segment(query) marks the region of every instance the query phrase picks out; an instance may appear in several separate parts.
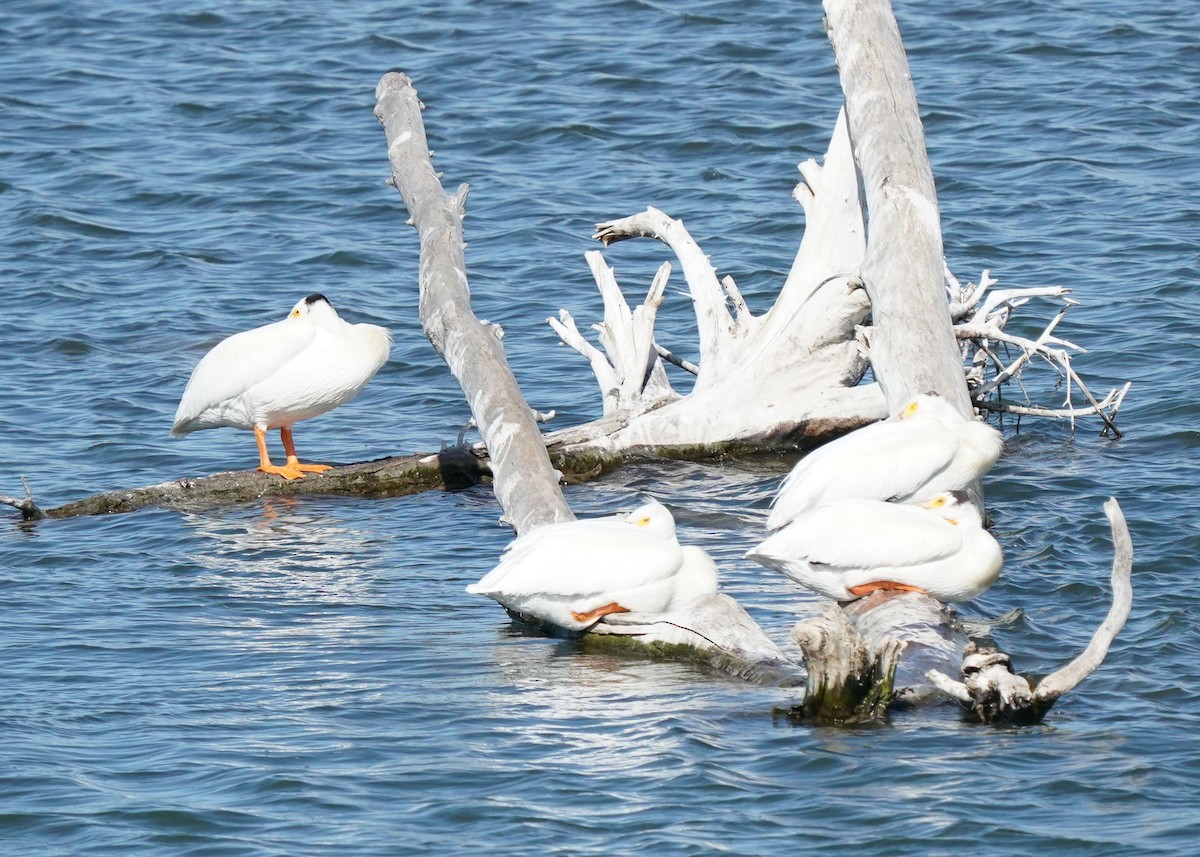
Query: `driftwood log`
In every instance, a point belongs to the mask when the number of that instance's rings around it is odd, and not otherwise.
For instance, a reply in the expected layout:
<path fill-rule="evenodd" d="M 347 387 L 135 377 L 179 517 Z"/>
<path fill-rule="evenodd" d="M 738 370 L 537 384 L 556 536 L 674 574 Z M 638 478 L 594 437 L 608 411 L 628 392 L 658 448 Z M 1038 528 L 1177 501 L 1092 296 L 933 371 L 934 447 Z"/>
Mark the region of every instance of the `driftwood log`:
<path fill-rule="evenodd" d="M 652 237 L 670 247 L 681 267 L 697 317 L 699 361 L 680 360 L 657 344 L 653 330 L 670 271 L 664 263 L 642 303 L 631 310 L 601 254 L 587 254 L 606 307 L 597 347 L 588 342 L 567 310 L 549 321 L 564 341 L 588 359 L 602 391 L 603 416 L 596 421 L 543 436 L 506 361 L 499 327 L 479 320 L 470 309 L 462 227 L 468 188 L 447 195 L 434 171 L 415 89 L 403 73 L 386 74 L 377 87 L 376 115 L 385 128 L 393 184 L 402 196 L 420 239 L 420 318 L 427 335 L 461 385 L 484 441 L 476 448 L 351 465 L 289 484 L 255 473 L 232 473 L 106 494 L 43 512 L 31 498 L 0 498 L 28 519 L 245 500 L 269 494 L 396 494 L 490 478 L 506 518 L 518 534 L 574 517 L 559 488 L 566 474 L 584 478 L 641 455 L 702 457 L 729 451 L 761 451 L 815 444 L 895 411 L 914 392 L 937 391 L 966 414 L 1039 355 L 1054 361 L 1089 403 L 1077 408 L 1069 397 L 1059 411 L 1068 416 L 1099 412 L 1108 430 L 1125 390 L 1093 398 L 1069 363 L 1074 346 L 1051 333 L 1072 302 L 1061 287 L 997 290 L 985 270 L 978 284 L 961 285 L 945 266 L 936 197 L 915 96 L 899 32 L 888 0 L 825 0 L 826 20 L 846 100 L 823 163 L 805 162 L 795 195 L 807 215 L 805 237 L 773 307 L 754 315 L 730 277 L 721 278 L 681 222 L 655 209 L 599 225 L 595 237 L 606 245 L 633 237 Z M 915 696 L 911 664 L 926 663 L 918 651 L 944 664 L 954 632 L 923 640 L 919 629 L 947 626 L 941 606 L 927 599 L 888 599 L 835 610 L 798 628 L 793 635 L 804 651 L 810 686 L 801 716 L 824 721 L 851 722 L 878 717 L 898 698 Z M 732 598 L 721 594 L 685 614 L 608 617 L 591 637 L 712 654 L 723 662 L 790 670 L 793 666 Z M 969 675 L 987 679 L 956 684 L 937 668 L 923 671 L 924 681 L 971 703 L 984 720 L 1016 719 L 1022 696 L 1013 681 L 992 677 L 999 661 L 991 656 Z M 1124 619 L 1115 602 L 1104 644 L 1090 646 L 1083 666 L 1037 685 L 1024 708 L 1041 712 L 1096 665 Z M 1038 297 L 1061 301 L 1064 307 L 1036 341 L 1011 336 L 1002 329 L 1016 308 Z M 684 397 L 672 390 L 667 364 L 695 373 L 694 389 Z M 1020 353 L 1006 359 L 997 342 Z M 869 364 L 875 381 L 860 384 Z"/>

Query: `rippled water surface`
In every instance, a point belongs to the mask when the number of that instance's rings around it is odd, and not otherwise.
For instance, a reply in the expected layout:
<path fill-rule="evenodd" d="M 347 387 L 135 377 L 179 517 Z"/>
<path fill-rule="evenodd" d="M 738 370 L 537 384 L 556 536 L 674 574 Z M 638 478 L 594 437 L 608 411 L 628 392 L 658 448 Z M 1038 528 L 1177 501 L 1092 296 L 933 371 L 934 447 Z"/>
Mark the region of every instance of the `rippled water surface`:
<path fill-rule="evenodd" d="M 965 279 L 988 267 L 1006 285 L 1066 284 L 1080 302 L 1059 331 L 1091 349 L 1077 364 L 1098 389 L 1133 380 L 1121 442 L 1051 421 L 1006 426 L 1006 456 L 987 479 L 989 507 L 1007 557 L 1005 576 L 968 613 L 1026 612 L 1001 638 L 1026 672 L 1049 672 L 1082 648 L 1107 608 L 1110 547 L 1100 504 L 1120 497 L 1136 540 L 1135 611 L 1104 665 L 1034 729 L 967 727 L 945 706 L 898 713 L 887 727 L 857 730 L 798 728 L 771 716 L 797 692 L 740 681 L 697 666 L 603 655 L 515 629 L 492 602 L 462 592 L 493 563 L 509 538 L 487 489 L 385 500 L 273 500 L 195 514 L 162 511 L 0 528 L 0 841 L 10 854 L 709 853 L 1185 854 L 1195 848 L 1200 785 L 1197 555 L 1197 201 L 1200 197 L 1200 7 L 1192 1 L 902 3 L 896 5 L 923 111 L 951 265 Z M 321 290 L 352 320 L 386 324 L 397 338 L 391 361 L 356 401 L 297 430 L 302 455 L 341 462 L 428 449 L 456 436 L 469 410 L 416 322 L 416 237 L 393 190 L 372 90 L 383 72 L 401 68 L 415 79 L 445 184 L 471 183 L 468 262 L 478 315 L 504 324 L 508 354 L 532 403 L 568 424 L 597 414 L 600 400 L 585 362 L 558 344 L 543 320 L 566 305 L 585 323 L 601 309 L 583 258 L 594 222 L 655 205 L 683 219 L 722 272 L 734 275 L 755 309 L 765 308 L 789 267 L 803 222 L 790 194 L 798 161 L 823 152 L 841 99 L 818 4 L 608 2 L 258 3 L 17 0 L 0 6 L 0 493 L 18 494 L 23 473 L 45 506 L 97 492 L 255 464 L 250 436 L 228 429 L 171 440 L 167 429 L 190 367 L 223 335 L 280 318 L 300 296 Z M 725 585 L 777 641 L 814 602 L 740 556 L 753 541 L 784 464 L 632 467 L 568 493 L 578 513 L 610 512 L 655 495 L 676 510 L 683 540 L 705 544 L 721 561 Z M 624 245 L 607 253 L 631 295 L 643 290 L 663 248 Z M 659 337 L 685 354 L 693 347 L 687 302 L 671 290 Z"/>

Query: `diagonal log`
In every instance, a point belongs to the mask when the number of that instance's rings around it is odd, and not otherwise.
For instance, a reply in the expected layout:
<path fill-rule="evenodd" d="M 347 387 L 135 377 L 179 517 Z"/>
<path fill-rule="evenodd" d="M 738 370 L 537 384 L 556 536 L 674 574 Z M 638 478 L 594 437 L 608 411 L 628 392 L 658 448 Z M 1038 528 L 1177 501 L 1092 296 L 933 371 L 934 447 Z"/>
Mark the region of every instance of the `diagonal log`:
<path fill-rule="evenodd" d="M 559 476 L 550 463 L 535 419 L 506 360 L 498 326 L 480 322 L 471 309 L 464 257 L 462 222 L 465 215 L 466 185 L 453 196 L 445 194 L 432 163 L 416 91 L 406 74 L 386 73 L 377 85 L 375 114 L 385 129 L 394 185 L 401 195 L 420 237 L 419 314 L 428 338 L 460 383 L 491 457 L 495 492 L 507 518 L 519 534 L 541 525 L 574 518 L 559 488 Z"/>

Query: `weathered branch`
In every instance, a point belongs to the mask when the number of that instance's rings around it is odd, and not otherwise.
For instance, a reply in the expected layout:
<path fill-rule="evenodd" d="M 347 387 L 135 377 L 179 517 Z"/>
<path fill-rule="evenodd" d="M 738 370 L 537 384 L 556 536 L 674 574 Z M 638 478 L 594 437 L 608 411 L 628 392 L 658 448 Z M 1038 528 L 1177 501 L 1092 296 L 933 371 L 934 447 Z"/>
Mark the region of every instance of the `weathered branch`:
<path fill-rule="evenodd" d="M 661 265 L 642 304 L 631 311 L 616 281 L 614 273 L 597 251 L 590 251 L 585 255 L 601 293 L 605 309 L 603 323 L 593 325 L 603 350 L 598 349 L 584 338 L 567 309 L 560 310 L 558 319 L 548 317 L 547 321 L 563 341 L 589 360 L 601 388 L 605 416 L 620 413 L 636 414 L 677 398 L 662 367 L 654 341 L 654 324 L 658 308 L 662 303 L 670 271 L 669 262 Z"/>
<path fill-rule="evenodd" d="M 15 508 L 21 513 L 23 521 L 36 521 L 48 516 L 35 502 L 26 479 L 22 475 L 21 480 L 25 495 L 24 499 L 0 495 L 0 504 L 9 505 Z"/>
<path fill-rule="evenodd" d="M 597 232 L 593 237 L 606 245 L 635 236 L 656 238 L 671 248 L 679 260 L 696 312 L 699 338 L 700 368 L 697 384 L 704 383 L 708 375 L 706 369 L 717 365 L 718 358 L 727 359 L 728 340 L 749 334 L 753 328 L 753 320 L 741 302 L 742 316 L 736 319 L 730 314 L 727 301 L 729 296 L 711 263 L 681 222 L 668 217 L 657 209 L 650 207 L 644 212 L 597 225 Z"/>
<path fill-rule="evenodd" d="M 945 694 L 963 704 L 970 718 L 985 723 L 1014 723 L 1023 724 L 1039 722 L 1061 696 L 1075 687 L 1101 664 L 1112 642 L 1123 627 L 1131 610 L 1132 600 L 1131 578 L 1133 555 L 1132 541 L 1121 509 L 1115 498 L 1110 498 L 1103 506 L 1111 527 L 1114 549 L 1111 579 L 1113 598 L 1108 614 L 1083 652 L 1071 662 L 1044 678 L 1035 686 L 1025 677 L 1013 672 L 1010 656 L 993 648 L 972 643 L 964 650 L 961 671 L 963 681 L 957 681 L 935 669 L 928 672 L 928 678 Z"/>
<path fill-rule="evenodd" d="M 1114 420 L 1121 405 L 1133 382 L 1128 382 L 1121 388 L 1112 390 L 1094 406 L 1090 405 L 1083 408 L 1072 406 L 1064 408 L 1052 408 L 1030 405 L 1022 405 L 999 401 L 984 400 L 974 402 L 977 409 L 1001 413 L 1006 413 L 1073 420 L 1080 417 L 1104 412 L 1110 420 Z"/>
<path fill-rule="evenodd" d="M 633 237 L 653 237 L 671 246 L 684 269 L 701 333 L 700 359 L 693 369 L 698 378 L 690 394 L 669 401 L 662 397 L 626 407 L 606 408 L 604 419 L 549 435 L 553 449 L 617 454 L 645 448 L 708 451 L 727 445 L 766 448 L 795 443 L 811 445 L 887 415 L 882 395 L 874 384 L 856 387 L 868 365 L 855 330 L 870 310 L 865 294 L 852 273 L 861 261 L 864 243 L 863 220 L 851 147 L 843 117 L 835 129 L 822 167 L 810 161 L 801 167 L 806 179 L 798 196 L 804 204 L 807 224 L 795 264 L 774 306 L 763 316 L 753 317 L 732 279 L 719 280 L 711 263 L 681 223 L 655 209 L 600 225 L 597 237 L 606 243 Z M 565 323 L 559 333 L 597 367 L 598 350 L 580 347 L 576 333 Z M 603 390 L 612 389 L 611 354 L 595 371 Z M 605 296 L 606 315 L 613 300 Z"/>
<path fill-rule="evenodd" d="M 385 128 L 393 184 L 401 194 L 420 237 L 420 318 L 428 337 L 462 387 L 492 459 L 495 493 L 509 521 L 520 534 L 544 523 L 574 518 L 564 498 L 531 412 L 508 365 L 501 343 L 499 328 L 480 322 L 471 309 L 464 257 L 462 222 L 465 213 L 466 185 L 454 196 L 445 195 L 431 162 L 417 94 L 410 79 L 402 73 L 386 73 L 376 88 L 376 115 Z"/>
<path fill-rule="evenodd" d="M 1131 577 L 1133 556 L 1132 540 L 1122 511 L 1116 499 L 1111 497 L 1104 505 L 1104 511 L 1110 523 L 1114 545 L 1114 557 L 1110 579 L 1113 592 L 1113 601 L 1105 620 L 1095 633 L 1085 650 L 1073 661 L 1042 679 L 1035 691 L 1035 698 L 1047 708 L 1063 694 L 1071 690 L 1096 669 L 1103 660 L 1112 642 L 1123 627 L 1131 611 L 1132 601 Z"/>
<path fill-rule="evenodd" d="M 1116 413 L 1130 385 L 1126 384 L 1119 392 L 1114 389 L 1101 402 L 1092 394 L 1072 365 L 1072 353 L 1087 353 L 1079 345 L 1055 335 L 1054 331 L 1067 312 L 1079 303 L 1069 296 L 1070 290 L 1060 286 L 1040 286 L 989 291 L 997 282 L 986 269 L 982 272 L 979 285 L 962 285 L 947 268 L 944 273 L 955 335 L 964 345 L 964 354 L 971 366 L 967 377 L 974 406 L 981 410 L 1069 418 L 1073 424 L 1076 417 L 1097 414 L 1106 425 L 1102 433 L 1123 436 L 1115 423 Z M 990 397 L 1011 381 L 1020 382 L 1021 374 L 1037 356 L 1056 368 L 1068 386 L 1063 408 L 1011 404 Z M 1051 298 L 1062 302 L 1062 306 L 1035 339 L 1015 335 L 1003 330 L 1014 311 L 1035 298 Z M 1006 362 L 995 352 L 994 343 L 1014 346 L 1020 352 L 1016 358 Z M 1088 404 L 1081 406 L 1072 401 L 1071 387 L 1076 387 Z M 984 379 L 988 365 L 994 367 L 994 376 Z"/>

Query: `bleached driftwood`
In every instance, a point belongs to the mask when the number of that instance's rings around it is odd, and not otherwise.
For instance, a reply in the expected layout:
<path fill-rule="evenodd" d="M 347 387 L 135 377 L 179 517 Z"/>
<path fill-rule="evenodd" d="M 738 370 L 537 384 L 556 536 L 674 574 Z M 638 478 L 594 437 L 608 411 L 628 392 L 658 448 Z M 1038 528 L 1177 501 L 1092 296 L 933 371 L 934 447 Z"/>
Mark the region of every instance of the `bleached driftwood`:
<path fill-rule="evenodd" d="M 666 351 L 647 346 L 662 293 L 655 286 L 646 304 L 631 314 L 608 266 L 588 254 L 606 307 L 599 349 L 587 342 L 566 310 L 550 321 L 564 341 L 589 359 L 604 397 L 604 417 L 592 423 L 557 431 L 547 437 L 553 450 L 614 452 L 651 448 L 713 449 L 794 441 L 812 444 L 894 412 L 916 392 L 938 391 L 966 415 L 970 408 L 1052 416 L 1098 414 L 1108 430 L 1118 434 L 1113 418 L 1124 392 L 1114 391 L 1098 402 L 1071 366 L 1069 351 L 1082 349 L 1052 335 L 1061 312 L 1036 342 L 1002 331 L 1013 310 L 1038 295 L 1066 298 L 1062 288 L 1026 288 L 987 293 L 994 281 L 961 287 L 945 266 L 934 185 L 906 57 L 889 3 L 826 0 L 826 19 L 846 99 L 823 164 L 805 162 L 795 196 L 805 209 L 806 228 L 799 253 L 773 307 L 763 316 L 754 316 L 731 277 L 719 280 L 711 262 L 680 222 L 655 209 L 598 225 L 595 237 L 606 245 L 632 237 L 653 237 L 670 247 L 681 266 L 697 318 L 699 360 L 687 369 L 697 376 L 691 394 L 675 395 L 658 366 L 645 367 L 644 356 Z M 1059 367 L 1068 389 L 1064 409 L 1009 404 L 998 399 L 999 386 L 1019 378 L 1022 367 L 1035 354 Z M 990 349 L 997 342 L 1021 348 L 1023 356 L 1006 364 Z M 871 219 L 866 229 L 859 194 L 860 179 Z M 869 359 L 877 383 L 859 385 Z M 636 324 L 637 339 L 611 335 Z M 1083 394 L 1085 405 L 1071 405 L 1071 388 Z M 959 350 L 956 338 L 975 346 L 974 353 Z M 996 364 L 993 378 L 983 378 L 987 363 Z M 870 311 L 871 325 L 859 327 Z"/>
<path fill-rule="evenodd" d="M 753 314 L 731 277 L 721 278 L 682 222 L 654 209 L 598 225 L 595 237 L 607 245 L 634 237 L 653 237 L 671 248 L 682 271 L 697 319 L 699 358 L 687 368 L 696 376 L 692 391 L 684 397 L 670 389 L 653 336 L 654 317 L 662 296 L 668 269 L 662 267 L 644 304 L 630 311 L 610 269 L 595 250 L 587 255 L 606 307 L 597 348 L 585 340 L 566 309 L 549 322 L 566 342 L 589 359 L 606 403 L 602 419 L 547 435 L 552 451 L 570 454 L 587 450 L 608 453 L 655 448 L 719 449 L 728 446 L 769 446 L 826 439 L 887 415 L 886 405 L 876 384 L 857 386 L 868 365 L 857 331 L 870 309 L 857 273 L 867 243 L 853 154 L 844 115 L 839 118 L 823 166 L 811 160 L 800 166 L 803 180 L 795 193 L 806 214 L 806 227 L 796 258 L 773 306 L 759 317 Z M 619 335 L 619 331 L 637 329 L 638 336 Z"/>
<path fill-rule="evenodd" d="M 1111 571 L 1112 603 L 1105 619 L 1083 652 L 1072 661 L 1035 684 L 1013 671 L 1010 657 L 992 647 L 981 647 L 972 643 L 964 650 L 961 671 L 962 681 L 956 681 L 938 670 L 931 670 L 927 676 L 944 694 L 960 702 L 970 718 L 986 723 L 1012 723 L 1023 724 L 1039 722 L 1061 696 L 1075 687 L 1101 664 L 1112 642 L 1127 620 L 1132 604 L 1131 578 L 1133 555 L 1132 541 L 1121 509 L 1115 498 L 1110 498 L 1103 507 L 1110 524 L 1114 546 L 1114 558 Z"/>
<path fill-rule="evenodd" d="M 491 458 L 495 493 L 507 517 L 519 534 L 539 525 L 574 518 L 559 488 L 559 474 L 551 467 L 534 417 L 508 365 L 501 342 L 502 332 L 499 327 L 479 320 L 471 310 L 465 263 L 462 226 L 468 186 L 462 185 L 454 196 L 445 194 L 433 167 L 420 112 L 423 108 L 408 76 L 389 72 L 377 85 L 375 114 L 386 130 L 393 185 L 400 192 L 420 237 L 419 316 L 428 337 L 462 387 Z"/>
<path fill-rule="evenodd" d="M 872 368 L 885 394 L 890 413 L 919 392 L 938 391 L 967 416 L 970 410 L 942 287 L 944 258 L 936 193 L 911 75 L 895 17 L 887 0 L 825 0 L 826 26 L 834 50 L 850 123 L 850 131 L 870 213 L 868 250 L 862 266 L 862 279 L 871 299 L 872 327 L 869 338 Z"/>

